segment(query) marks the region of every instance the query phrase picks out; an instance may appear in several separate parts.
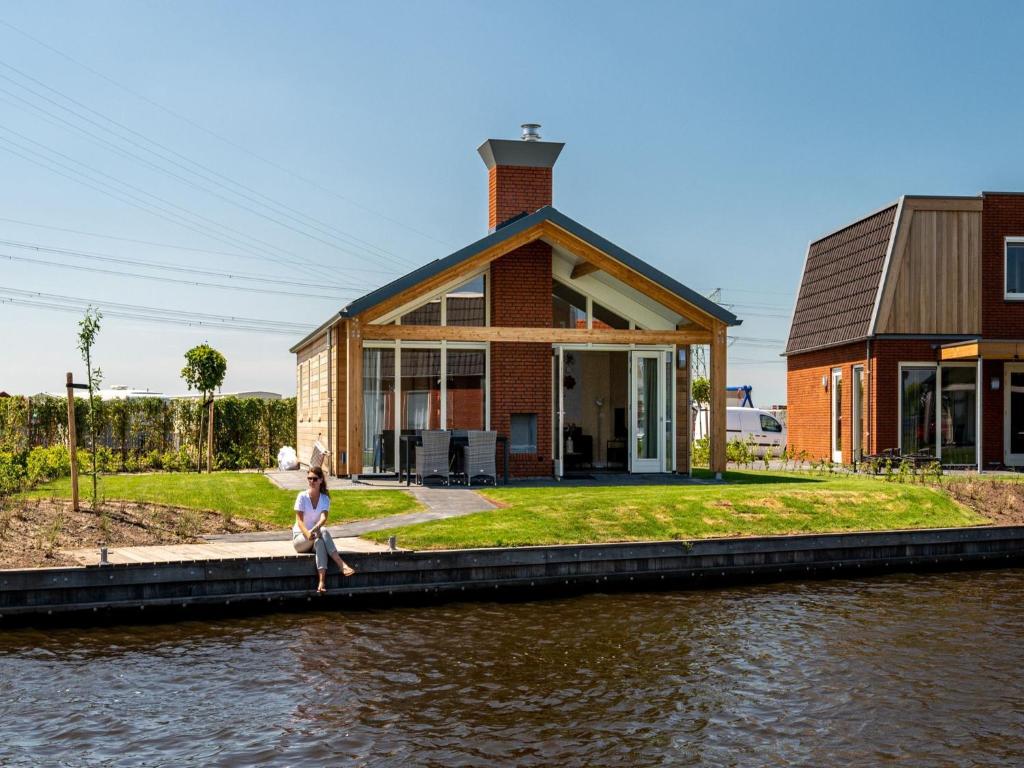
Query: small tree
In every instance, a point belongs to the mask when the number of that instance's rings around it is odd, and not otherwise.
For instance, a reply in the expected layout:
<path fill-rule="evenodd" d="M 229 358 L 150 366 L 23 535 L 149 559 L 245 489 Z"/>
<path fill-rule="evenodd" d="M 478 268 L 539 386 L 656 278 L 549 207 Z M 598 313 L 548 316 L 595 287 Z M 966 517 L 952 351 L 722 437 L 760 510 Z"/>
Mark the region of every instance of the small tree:
<path fill-rule="evenodd" d="M 202 407 L 207 406 L 209 410 L 209 419 L 213 419 L 213 392 L 222 385 L 226 372 L 227 365 L 225 357 L 221 353 L 204 343 L 191 349 L 185 353 L 186 365 L 181 371 L 181 375 L 190 390 L 194 389 L 201 392 L 203 401 L 200 409 L 197 464 L 197 471 L 200 471 L 203 424 Z M 207 471 L 211 471 L 213 446 L 211 421 L 211 431 L 210 438 L 207 442 Z"/>
<path fill-rule="evenodd" d="M 91 454 L 92 495 L 92 508 L 96 510 L 98 495 L 97 486 L 96 413 L 95 390 L 99 388 L 102 378 L 102 373 L 99 367 L 93 369 L 91 361 L 92 350 L 100 328 L 101 312 L 90 305 L 79 323 L 78 348 L 87 367 L 87 379 L 89 395 L 89 427 Z"/>
<path fill-rule="evenodd" d="M 709 425 L 706 420 L 711 397 L 711 385 L 709 379 L 705 377 L 698 377 L 693 380 L 692 389 L 692 397 L 698 408 L 698 412 L 704 414 L 705 418 L 704 431 L 705 436 L 709 436 Z"/>

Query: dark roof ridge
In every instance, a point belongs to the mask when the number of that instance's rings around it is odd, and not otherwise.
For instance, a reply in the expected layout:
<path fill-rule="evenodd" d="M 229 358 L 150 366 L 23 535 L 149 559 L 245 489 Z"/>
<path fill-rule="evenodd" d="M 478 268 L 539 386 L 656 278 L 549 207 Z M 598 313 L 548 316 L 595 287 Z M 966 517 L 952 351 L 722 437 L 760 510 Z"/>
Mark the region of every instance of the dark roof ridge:
<path fill-rule="evenodd" d="M 901 199 L 907 196 L 902 196 L 894 201 L 886 204 L 876 209 L 865 215 L 861 216 L 845 225 L 829 231 L 817 238 L 813 238 L 809 241 L 809 245 L 813 245 L 853 227 L 891 208 L 898 206 Z"/>

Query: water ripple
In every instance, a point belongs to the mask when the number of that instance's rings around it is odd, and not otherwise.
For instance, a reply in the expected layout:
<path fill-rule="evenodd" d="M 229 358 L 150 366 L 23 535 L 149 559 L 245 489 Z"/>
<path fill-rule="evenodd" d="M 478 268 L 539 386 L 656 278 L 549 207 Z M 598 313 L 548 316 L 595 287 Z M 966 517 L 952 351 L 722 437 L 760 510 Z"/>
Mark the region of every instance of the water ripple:
<path fill-rule="evenodd" d="M 129 766 L 181 765 L 386 766 L 850 765 L 909 764 L 917 766 L 1021 765 L 1024 756 L 1024 570 L 907 576 L 855 581 L 810 582 L 692 592 L 595 595 L 527 603 L 470 603 L 421 608 L 295 615 L 88 630 L 14 631 L 0 635 L 0 765 Z"/>

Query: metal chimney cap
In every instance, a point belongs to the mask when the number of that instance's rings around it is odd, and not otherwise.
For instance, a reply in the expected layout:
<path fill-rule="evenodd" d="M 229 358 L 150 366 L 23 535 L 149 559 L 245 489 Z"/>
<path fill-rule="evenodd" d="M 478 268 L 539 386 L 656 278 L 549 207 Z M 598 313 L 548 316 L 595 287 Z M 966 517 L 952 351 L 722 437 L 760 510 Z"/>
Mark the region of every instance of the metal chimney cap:
<path fill-rule="evenodd" d="M 526 141 L 540 141 L 541 137 L 539 131 L 542 125 L 534 123 L 526 123 L 521 125 L 522 131 L 521 140 Z"/>

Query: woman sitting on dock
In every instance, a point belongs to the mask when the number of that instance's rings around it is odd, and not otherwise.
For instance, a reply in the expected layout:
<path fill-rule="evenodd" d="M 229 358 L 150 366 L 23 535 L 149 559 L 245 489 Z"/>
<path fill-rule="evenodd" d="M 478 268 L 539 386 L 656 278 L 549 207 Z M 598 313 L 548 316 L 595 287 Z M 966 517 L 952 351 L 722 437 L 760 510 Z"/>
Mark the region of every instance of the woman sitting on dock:
<path fill-rule="evenodd" d="M 327 517 L 330 506 L 330 499 L 323 470 L 319 467 L 312 467 L 307 474 L 308 490 L 299 493 L 294 506 L 296 521 L 293 527 L 293 546 L 298 553 L 307 553 L 314 550 L 319 580 L 317 593 L 326 593 L 326 576 L 329 557 L 335 561 L 344 576 L 352 576 L 356 571 L 342 560 L 326 526 Z"/>

